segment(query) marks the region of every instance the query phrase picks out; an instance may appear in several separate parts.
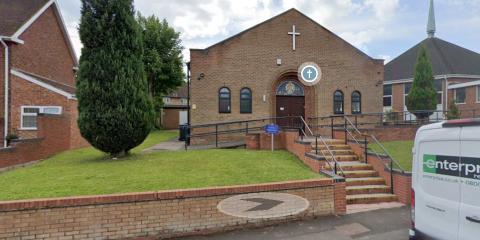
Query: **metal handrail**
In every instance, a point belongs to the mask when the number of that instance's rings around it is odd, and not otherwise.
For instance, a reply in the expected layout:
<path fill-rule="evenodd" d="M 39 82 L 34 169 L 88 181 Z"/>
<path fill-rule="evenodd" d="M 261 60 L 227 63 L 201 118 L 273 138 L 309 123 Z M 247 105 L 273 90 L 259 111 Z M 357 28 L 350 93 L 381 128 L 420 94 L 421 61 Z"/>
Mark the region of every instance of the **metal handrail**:
<path fill-rule="evenodd" d="M 315 147 L 316 149 L 316 153 L 318 153 L 317 147 L 318 147 L 318 139 L 320 139 L 325 147 L 332 158 L 334 162 L 334 166 L 333 167 L 332 165 L 323 151 L 321 149 L 322 154 L 324 157 L 326 161 L 330 166 L 332 169 L 332 166 L 336 175 L 337 173 L 337 169 L 339 169 L 341 173 L 342 176 L 345 176 L 344 172 L 340 164 L 338 164 L 338 162 L 335 156 L 329 147 L 324 138 L 320 135 L 315 135 L 308 125 L 305 120 L 301 115 L 300 118 L 302 121 L 305 127 L 310 133 L 314 138 L 315 136 L 316 144 L 317 144 Z"/>
<path fill-rule="evenodd" d="M 383 144 L 380 143 L 375 136 L 371 135 L 371 137 L 380 148 L 385 152 L 387 156 L 391 161 L 391 162 L 395 163 L 401 172 L 403 173 L 406 171 L 401 166 L 393 157 L 383 145 Z M 391 171 L 393 171 L 393 167 L 391 163 L 390 165 Z"/>
<path fill-rule="evenodd" d="M 390 167 L 390 188 L 392 195 L 394 192 L 393 171 L 394 171 L 393 167 L 393 163 L 395 163 L 403 173 L 405 171 L 400 165 L 393 157 L 388 151 L 378 140 L 374 135 L 370 135 L 364 134 L 362 135 L 369 136 L 374 140 L 374 141 L 384 152 L 390 160 L 389 169 Z M 357 129 L 353 124 L 348 117 L 345 116 L 345 122 L 348 122 L 358 134 L 363 134 Z M 383 159 L 377 152 L 372 149 L 372 151 L 380 160 Z M 365 143 L 365 155 L 367 158 L 367 149 L 368 151 L 367 143 Z M 345 126 L 345 130 L 348 131 L 347 126 Z"/>
<path fill-rule="evenodd" d="M 386 152 L 387 157 L 391 159 L 399 168 L 403 173 L 405 171 L 400 165 L 393 157 L 383 145 L 378 140 L 374 135 L 369 135 L 375 142 L 384 152 L 385 154 Z M 350 119 L 347 118 L 349 117 L 345 117 L 345 118 L 353 128 L 358 134 L 362 134 L 353 124 Z M 376 153 L 376 151 L 372 150 L 372 152 Z M 377 156 L 379 156 L 378 153 Z M 358 144 L 358 141 L 357 142 Z"/>

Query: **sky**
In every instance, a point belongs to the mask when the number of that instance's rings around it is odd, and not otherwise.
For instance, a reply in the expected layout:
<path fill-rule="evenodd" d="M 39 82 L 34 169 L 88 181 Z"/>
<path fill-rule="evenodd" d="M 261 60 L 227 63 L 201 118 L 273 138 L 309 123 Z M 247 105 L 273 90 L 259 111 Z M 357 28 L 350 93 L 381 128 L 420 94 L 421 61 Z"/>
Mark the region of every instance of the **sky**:
<path fill-rule="evenodd" d="M 180 34 L 184 49 L 183 53 L 185 62 L 189 60 L 189 48 L 205 48 L 283 12 L 291 8 L 296 8 L 320 24 L 338 35 L 372 57 L 385 59 L 387 63 L 425 38 L 429 4 L 429 0 L 134 0 L 135 9 L 145 16 L 154 15 L 161 19 L 166 19 Z M 435 0 L 436 30 L 436 36 L 450 42 L 480 53 L 480 0 Z M 81 4 L 80 0 L 57 0 L 70 36 L 79 57 L 82 45 L 78 33 Z"/>

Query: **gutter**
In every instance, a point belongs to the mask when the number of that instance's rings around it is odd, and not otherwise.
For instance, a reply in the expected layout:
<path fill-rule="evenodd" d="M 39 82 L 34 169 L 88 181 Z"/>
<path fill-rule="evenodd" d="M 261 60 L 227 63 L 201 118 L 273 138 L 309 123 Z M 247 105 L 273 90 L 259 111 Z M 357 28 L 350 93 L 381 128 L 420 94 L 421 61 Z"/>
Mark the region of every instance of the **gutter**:
<path fill-rule="evenodd" d="M 5 50 L 4 73 L 4 102 L 4 137 L 3 146 L 4 148 L 8 147 L 7 145 L 8 125 L 9 121 L 8 120 L 8 112 L 9 102 L 8 104 L 9 96 L 8 97 L 9 90 L 8 92 L 9 86 L 9 70 L 8 72 L 9 64 L 9 49 L 8 45 L 4 42 L 4 39 L 0 37 L 0 41 L 3 46 Z"/>

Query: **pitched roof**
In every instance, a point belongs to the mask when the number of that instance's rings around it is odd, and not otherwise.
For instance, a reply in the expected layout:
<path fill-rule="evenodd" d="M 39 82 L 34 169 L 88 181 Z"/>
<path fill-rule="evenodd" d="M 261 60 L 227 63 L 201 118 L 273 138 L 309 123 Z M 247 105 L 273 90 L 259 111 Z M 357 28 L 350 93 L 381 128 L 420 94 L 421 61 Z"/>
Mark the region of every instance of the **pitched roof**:
<path fill-rule="evenodd" d="M 413 78 L 414 70 L 419 50 L 422 45 L 426 47 L 427 53 L 428 56 L 432 65 L 433 74 L 436 75 L 462 74 L 467 75 L 480 75 L 480 54 L 443 40 L 435 37 L 427 38 L 402 54 L 385 65 L 385 72 L 384 77 L 385 81 L 408 79 Z"/>
<path fill-rule="evenodd" d="M 75 95 L 76 90 L 75 86 L 65 84 L 55 80 L 32 73 L 19 69 L 12 69 L 12 73 L 13 73 L 18 76 L 27 80 L 33 79 L 34 80 L 42 83 L 52 87 L 55 88 L 72 95 Z"/>
<path fill-rule="evenodd" d="M 19 29 L 49 1 L 47 0 L 0 0 L 0 35 L 5 36 L 11 36 Z"/>
<path fill-rule="evenodd" d="M 173 97 L 184 98 L 188 98 L 188 86 L 186 83 L 179 87 L 175 90 L 166 95 L 166 97 Z"/>
<path fill-rule="evenodd" d="M 271 18 L 266 20 L 236 34 L 227 38 L 208 47 L 203 49 L 192 48 L 189 50 L 194 51 L 206 51 L 213 48 L 228 42 L 236 38 L 241 36 L 246 33 L 256 28 L 272 21 L 285 15 L 286 15 L 291 12 L 294 12 L 299 14 L 305 18 L 319 27 L 323 29 L 334 36 L 335 37 L 341 40 L 358 52 L 362 55 L 372 60 L 377 61 L 384 61 L 384 59 L 379 59 L 373 58 L 356 47 L 351 44 L 347 41 L 328 29 L 314 20 L 298 10 L 294 8 L 290 9 Z"/>

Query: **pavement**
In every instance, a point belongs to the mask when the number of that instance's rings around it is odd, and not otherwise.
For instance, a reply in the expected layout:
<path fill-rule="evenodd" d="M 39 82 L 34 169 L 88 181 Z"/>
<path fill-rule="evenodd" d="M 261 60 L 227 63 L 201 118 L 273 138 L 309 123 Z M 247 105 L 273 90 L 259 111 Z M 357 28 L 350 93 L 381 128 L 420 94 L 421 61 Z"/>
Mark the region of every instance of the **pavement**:
<path fill-rule="evenodd" d="M 293 239 L 304 240 L 375 240 L 403 240 L 408 239 L 408 231 L 410 224 L 410 208 L 406 206 L 384 209 L 349 214 L 342 216 L 328 216 L 306 221 L 298 221 L 270 227 L 234 231 L 215 235 L 180 238 L 186 240 L 238 240 L 242 239 L 281 240 Z"/>

